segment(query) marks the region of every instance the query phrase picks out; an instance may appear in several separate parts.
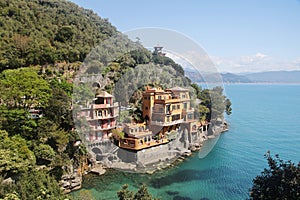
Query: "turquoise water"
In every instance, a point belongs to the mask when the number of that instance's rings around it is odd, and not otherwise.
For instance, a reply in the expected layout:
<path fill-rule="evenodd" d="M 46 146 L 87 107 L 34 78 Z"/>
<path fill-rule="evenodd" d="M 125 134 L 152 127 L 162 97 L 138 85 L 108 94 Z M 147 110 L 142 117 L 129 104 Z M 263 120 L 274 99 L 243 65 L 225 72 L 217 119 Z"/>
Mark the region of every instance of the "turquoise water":
<path fill-rule="evenodd" d="M 164 170 L 153 175 L 145 175 L 125 173 L 114 171 L 110 171 L 105 175 L 101 177 L 93 176 L 89 176 L 85 181 L 83 190 L 73 193 L 76 197 L 81 192 L 86 191 L 90 192 L 95 199 L 117 199 L 116 193 L 124 183 L 129 183 L 131 190 L 136 190 L 141 183 L 145 183 L 154 196 L 163 199 L 189 199 L 202 200 L 206 199 L 217 200 L 227 199 L 231 200 L 238 199 L 244 199 L 248 197 L 248 189 L 251 187 L 252 179 L 262 171 L 267 165 L 264 155 L 268 149 L 273 154 L 279 154 L 282 159 L 296 162 L 300 162 L 300 85 L 228 85 L 225 87 L 227 96 L 231 99 L 233 106 L 233 114 L 227 118 L 230 125 L 230 130 L 222 135 L 220 137 L 212 151 L 203 159 L 200 160 L 197 153 L 190 157 L 184 162 L 172 169 Z"/>

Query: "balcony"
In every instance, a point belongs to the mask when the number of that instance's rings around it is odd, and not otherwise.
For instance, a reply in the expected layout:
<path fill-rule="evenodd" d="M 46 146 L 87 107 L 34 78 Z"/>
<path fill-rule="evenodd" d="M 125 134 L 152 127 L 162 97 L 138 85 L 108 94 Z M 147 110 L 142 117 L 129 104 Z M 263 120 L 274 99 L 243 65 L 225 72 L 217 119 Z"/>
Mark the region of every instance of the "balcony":
<path fill-rule="evenodd" d="M 114 115 L 109 114 L 107 115 L 103 115 L 101 116 L 95 115 L 94 119 L 89 118 L 88 120 L 90 121 L 90 120 L 105 119 L 115 118 L 118 117 L 118 114 L 114 114 Z"/>
<path fill-rule="evenodd" d="M 180 120 L 176 120 L 168 122 L 155 121 L 151 121 L 151 125 L 165 126 L 169 126 L 177 124 L 183 123 L 184 120 L 182 119 L 178 119 Z"/>
<path fill-rule="evenodd" d="M 119 107 L 118 106 L 118 102 L 116 102 L 112 104 L 94 104 L 92 105 L 92 109 L 107 108 Z"/>
<path fill-rule="evenodd" d="M 165 138 L 164 139 L 156 140 L 152 140 L 148 142 L 144 142 L 144 141 L 140 139 L 130 138 L 124 138 L 119 141 L 119 147 L 127 149 L 136 150 L 141 150 L 146 148 L 150 148 L 151 147 L 160 145 L 165 144 L 169 142 L 169 140 Z"/>
<path fill-rule="evenodd" d="M 91 131 L 104 131 L 112 129 L 116 127 L 115 123 L 110 124 L 112 125 L 100 126 L 91 126 Z"/>

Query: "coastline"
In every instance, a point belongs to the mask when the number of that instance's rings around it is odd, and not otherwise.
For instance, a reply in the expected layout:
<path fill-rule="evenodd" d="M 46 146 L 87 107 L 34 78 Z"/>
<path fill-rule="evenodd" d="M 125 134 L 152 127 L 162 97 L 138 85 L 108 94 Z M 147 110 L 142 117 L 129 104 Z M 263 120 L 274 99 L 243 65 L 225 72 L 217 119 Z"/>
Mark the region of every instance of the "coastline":
<path fill-rule="evenodd" d="M 70 176 L 66 175 L 64 180 L 61 184 L 63 189 L 65 193 L 69 193 L 78 190 L 82 189 L 82 184 L 84 179 L 86 175 L 93 174 L 97 176 L 101 176 L 105 174 L 108 170 L 116 170 L 125 172 L 130 173 L 135 173 L 146 174 L 151 175 L 160 171 L 168 169 L 175 167 L 186 160 L 186 159 L 192 155 L 196 152 L 201 152 L 203 146 L 206 141 L 214 139 L 229 130 L 226 122 L 226 126 L 218 126 L 213 130 L 213 134 L 207 135 L 201 135 L 201 140 L 198 144 L 189 146 L 188 151 L 181 151 L 183 153 L 173 158 L 149 164 L 150 165 L 144 165 L 137 167 L 135 165 L 127 163 L 119 163 L 119 166 L 115 165 L 108 166 L 99 161 L 90 166 L 85 170 L 81 173 L 74 173 Z M 204 152 L 205 156 L 210 152 Z M 62 186 L 67 186 L 67 189 L 66 189 Z M 211 147 L 209 151 L 213 148 Z M 72 186 L 72 188 L 69 187 Z M 201 158 L 200 154 L 199 155 Z"/>

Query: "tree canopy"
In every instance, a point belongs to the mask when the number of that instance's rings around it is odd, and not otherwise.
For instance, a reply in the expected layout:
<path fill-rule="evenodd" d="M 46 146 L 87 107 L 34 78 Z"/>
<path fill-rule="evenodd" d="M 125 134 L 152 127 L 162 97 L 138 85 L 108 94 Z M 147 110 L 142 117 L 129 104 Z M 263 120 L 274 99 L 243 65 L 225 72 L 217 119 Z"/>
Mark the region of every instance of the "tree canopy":
<path fill-rule="evenodd" d="M 35 69 L 31 68 L 21 68 L 13 70 L 7 70 L 3 71 L 0 75 L 0 93 L 2 104 L 4 104 L 9 108 L 24 108 L 29 109 L 32 107 L 41 108 L 46 106 L 50 97 L 50 87 L 49 83 L 45 80 L 39 77 Z"/>
<path fill-rule="evenodd" d="M 26 142 L 26 140 L 22 138 L 18 135 L 11 137 L 9 137 L 7 132 L 5 131 L 0 130 L 0 174 L 14 174 L 22 172 L 25 172 L 32 168 L 35 164 L 36 160 L 34 153 L 30 150 Z"/>
<path fill-rule="evenodd" d="M 265 156 L 268 162 L 268 168 L 265 168 L 261 174 L 256 177 L 253 181 L 253 185 L 250 191 L 250 199 L 279 200 L 285 200 L 300 199 L 300 162 L 297 164 L 295 164 L 289 160 L 290 161 L 284 161 L 280 158 L 278 154 L 273 158 L 268 151 L 268 153 Z"/>
<path fill-rule="evenodd" d="M 110 24 L 107 19 L 102 19 L 92 11 L 84 9 L 69 1 L 53 0 L 30 0 L 24 1 L 11 0 L 7 1 L 1 1 L 0 6 L 0 24 L 1 28 L 0 41 L 0 70 L 24 67 L 31 65 L 40 65 L 49 64 L 61 61 L 73 62 L 78 61 L 82 61 L 90 51 L 94 47 L 103 40 L 113 35 L 117 32 L 115 27 Z"/>
<path fill-rule="evenodd" d="M 141 185 L 136 193 L 133 192 L 128 189 L 130 187 L 126 184 L 122 186 L 121 190 L 117 192 L 117 197 L 118 195 L 119 200 L 158 200 L 157 198 L 153 198 L 151 194 L 149 193 L 148 189 L 145 184 L 143 184 Z"/>

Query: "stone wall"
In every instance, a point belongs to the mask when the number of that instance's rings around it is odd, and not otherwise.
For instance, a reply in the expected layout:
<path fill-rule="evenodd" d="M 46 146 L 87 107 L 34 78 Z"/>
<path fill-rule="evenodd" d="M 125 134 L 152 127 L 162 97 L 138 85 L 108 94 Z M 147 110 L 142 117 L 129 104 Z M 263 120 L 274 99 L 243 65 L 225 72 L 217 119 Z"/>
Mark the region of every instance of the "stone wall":
<path fill-rule="evenodd" d="M 200 132 L 200 131 L 192 133 L 188 131 L 188 127 L 182 126 L 178 131 L 178 137 L 167 144 L 152 147 L 148 148 L 138 151 L 123 149 L 118 147 L 109 140 L 100 142 L 96 142 L 90 145 L 91 151 L 95 160 L 104 164 L 109 167 L 127 170 L 135 170 L 138 168 L 145 168 L 154 164 L 155 163 L 167 162 L 173 160 L 190 151 L 191 146 L 195 144 L 201 144 L 203 135 L 207 134 L 207 132 Z"/>

